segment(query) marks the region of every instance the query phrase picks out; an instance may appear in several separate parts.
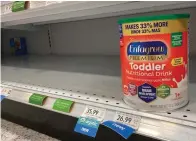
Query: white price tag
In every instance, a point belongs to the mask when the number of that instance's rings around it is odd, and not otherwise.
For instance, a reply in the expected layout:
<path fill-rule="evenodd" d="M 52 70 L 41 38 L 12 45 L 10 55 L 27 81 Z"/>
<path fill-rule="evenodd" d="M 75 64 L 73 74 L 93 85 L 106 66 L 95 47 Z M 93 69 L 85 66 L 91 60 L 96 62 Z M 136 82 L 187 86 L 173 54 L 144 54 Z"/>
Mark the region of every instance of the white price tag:
<path fill-rule="evenodd" d="M 87 106 L 86 107 L 82 115 L 82 117 L 86 117 L 93 118 L 97 119 L 98 121 L 102 121 L 104 118 L 106 111 L 106 109 L 99 108 L 95 107 Z"/>
<path fill-rule="evenodd" d="M 46 6 L 53 4 L 56 4 L 64 2 L 62 1 L 46 1 Z"/>
<path fill-rule="evenodd" d="M 58 2 L 56 1 L 46 1 L 46 6 L 53 4 L 56 4 Z"/>
<path fill-rule="evenodd" d="M 4 14 L 7 14 L 12 12 L 12 3 L 10 4 L 4 5 Z"/>
<path fill-rule="evenodd" d="M 11 93 L 12 89 L 4 88 L 2 89 L 1 90 L 1 95 L 3 95 L 7 96 Z"/>
<path fill-rule="evenodd" d="M 116 112 L 116 114 L 114 118 L 114 121 L 117 122 L 130 126 L 135 129 L 138 129 L 139 126 L 141 121 L 141 117 L 139 116 L 129 114 L 118 112 Z"/>
<path fill-rule="evenodd" d="M 44 1 L 30 1 L 30 9 L 42 7 L 46 5 L 46 2 Z"/>

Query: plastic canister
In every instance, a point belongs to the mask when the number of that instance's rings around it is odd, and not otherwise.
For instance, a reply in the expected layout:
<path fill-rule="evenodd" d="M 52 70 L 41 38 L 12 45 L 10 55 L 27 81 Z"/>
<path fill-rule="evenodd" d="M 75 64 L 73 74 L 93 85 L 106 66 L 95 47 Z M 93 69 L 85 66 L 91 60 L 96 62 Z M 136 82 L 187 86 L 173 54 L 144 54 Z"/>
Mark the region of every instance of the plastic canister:
<path fill-rule="evenodd" d="M 188 26 L 189 14 L 173 14 L 169 15 L 165 15 L 151 16 L 122 19 L 118 21 L 119 25 L 120 37 L 120 46 L 121 66 L 122 82 L 124 98 L 125 103 L 126 103 L 132 107 L 140 110 L 155 111 L 164 111 L 173 110 L 182 107 L 188 103 Z"/>

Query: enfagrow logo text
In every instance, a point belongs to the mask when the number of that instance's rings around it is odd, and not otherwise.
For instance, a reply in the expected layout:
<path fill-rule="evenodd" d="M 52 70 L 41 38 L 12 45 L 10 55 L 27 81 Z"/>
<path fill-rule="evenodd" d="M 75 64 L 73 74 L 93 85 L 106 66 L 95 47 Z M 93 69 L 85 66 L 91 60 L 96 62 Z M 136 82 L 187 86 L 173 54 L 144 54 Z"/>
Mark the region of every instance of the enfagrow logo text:
<path fill-rule="evenodd" d="M 159 41 L 149 41 L 147 42 L 133 42 L 128 45 L 127 50 L 127 54 L 130 60 L 139 60 L 137 61 L 144 60 L 154 60 L 152 61 L 160 60 L 164 60 L 167 56 L 167 47 L 163 42 Z"/>

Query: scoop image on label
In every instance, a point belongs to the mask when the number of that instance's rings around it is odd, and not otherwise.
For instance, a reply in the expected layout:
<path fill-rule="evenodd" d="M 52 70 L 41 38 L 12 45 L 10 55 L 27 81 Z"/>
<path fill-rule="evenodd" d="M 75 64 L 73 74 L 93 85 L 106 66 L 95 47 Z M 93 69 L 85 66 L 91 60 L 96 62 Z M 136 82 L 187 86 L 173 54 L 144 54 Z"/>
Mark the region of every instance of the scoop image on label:
<path fill-rule="evenodd" d="M 188 102 L 188 73 L 187 69 L 188 63 L 188 22 L 190 15 L 188 14 L 173 14 L 169 15 L 163 15 L 142 17 L 126 19 L 119 20 L 120 44 L 121 69 L 124 100 L 127 104 L 134 108 L 141 110 L 154 111 L 164 111 L 173 110 L 185 106 Z"/>

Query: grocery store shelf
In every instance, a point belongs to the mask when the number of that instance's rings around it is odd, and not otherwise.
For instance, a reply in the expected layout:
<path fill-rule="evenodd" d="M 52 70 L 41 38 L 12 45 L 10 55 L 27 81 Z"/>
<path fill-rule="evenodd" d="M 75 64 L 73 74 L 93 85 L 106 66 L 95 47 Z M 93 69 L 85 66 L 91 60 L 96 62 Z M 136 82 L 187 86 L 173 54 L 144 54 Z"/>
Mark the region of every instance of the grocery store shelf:
<path fill-rule="evenodd" d="M 173 9 L 192 7 L 196 7 L 196 2 L 176 2 L 178 1 L 172 2 L 168 1 L 152 2 L 143 2 L 131 1 L 132 2 L 125 1 L 105 2 L 85 1 L 83 1 L 78 2 L 63 2 L 59 4 L 55 4 L 26 10 L 14 13 L 3 14 L 1 18 L 1 23 L 2 21 L 4 27 L 9 26 L 21 24 L 26 24 L 31 23 L 42 24 L 51 23 L 62 22 L 89 19 L 107 17 L 123 15 L 137 13 L 139 13 L 157 11 Z"/>
<path fill-rule="evenodd" d="M 21 125 L 34 130 L 40 133 L 42 133 L 54 138 L 58 139 L 62 141 L 67 141 L 65 140 L 69 139 L 69 141 L 95 141 L 93 140 L 100 141 L 106 140 L 119 141 L 161 141 L 156 139 L 155 139 L 137 134 L 133 133 L 128 139 L 125 139 L 116 133 L 112 130 L 108 128 L 103 125 L 100 125 L 95 139 L 91 137 L 85 136 L 81 134 L 79 134 L 73 130 L 76 125 L 78 118 L 51 111 L 22 103 L 8 99 L 4 99 L 1 103 L 1 116 L 2 118 L 7 120 Z M 21 132 L 17 130 L 18 133 L 21 134 Z M 21 109 L 25 109 L 26 110 L 21 110 Z M 45 140 L 49 140 L 49 138 Z"/>
<path fill-rule="evenodd" d="M 119 111 L 136 115 L 142 116 L 142 120 L 137 133 L 155 138 L 176 141 L 195 141 L 196 135 L 196 96 L 194 95 L 194 91 L 196 84 L 194 77 L 195 70 L 193 65 L 195 58 L 190 58 L 190 68 L 191 82 L 189 86 L 189 90 L 190 100 L 189 104 L 185 107 L 169 113 L 165 112 L 160 113 L 156 112 L 144 112 L 133 109 L 125 104 L 122 100 L 121 88 L 120 67 L 119 56 L 68 56 L 64 57 L 60 56 L 25 56 L 13 58 L 9 57 L 2 60 L 2 87 L 8 87 L 13 89 L 12 93 L 8 97 L 9 99 L 28 104 L 28 98 L 32 92 L 36 92 L 47 95 L 50 97 L 46 103 L 42 108 L 52 110 L 51 106 L 56 98 L 62 98 L 75 101 L 72 111 L 68 115 L 76 117 L 79 117 L 84 110 L 86 105 L 88 105 L 106 108 L 107 110 L 104 120 L 113 120 L 116 111 Z"/>

